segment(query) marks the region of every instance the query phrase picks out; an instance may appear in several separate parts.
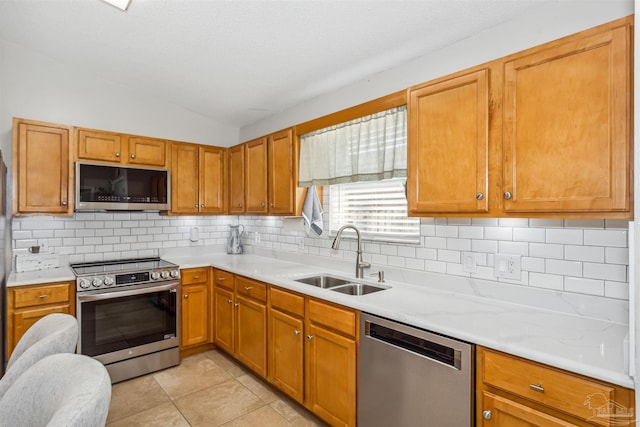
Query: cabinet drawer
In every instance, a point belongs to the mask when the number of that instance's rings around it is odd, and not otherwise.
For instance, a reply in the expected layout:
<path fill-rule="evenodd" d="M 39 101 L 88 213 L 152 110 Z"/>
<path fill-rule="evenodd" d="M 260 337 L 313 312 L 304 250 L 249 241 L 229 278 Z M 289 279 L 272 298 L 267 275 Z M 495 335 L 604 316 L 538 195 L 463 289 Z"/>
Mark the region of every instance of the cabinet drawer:
<path fill-rule="evenodd" d="M 235 280 L 235 285 L 236 293 L 240 295 L 245 295 L 260 301 L 266 302 L 267 298 L 267 286 L 263 283 L 259 282 L 239 276 Z"/>
<path fill-rule="evenodd" d="M 233 291 L 234 289 L 234 274 L 221 270 L 214 270 L 214 281 L 215 285 L 223 287 Z"/>
<path fill-rule="evenodd" d="M 70 298 L 70 285 L 67 283 L 60 283 L 43 286 L 24 288 L 18 288 L 13 290 L 14 294 L 14 308 L 18 308 L 56 303 L 64 302 L 68 302 Z"/>
<path fill-rule="evenodd" d="M 352 337 L 356 337 L 357 317 L 356 312 L 352 310 L 331 305 L 312 299 L 309 302 L 309 317 L 312 322 L 323 325 L 342 333 Z"/>
<path fill-rule="evenodd" d="M 586 420 L 593 418 L 594 412 L 592 407 L 586 403 L 593 395 L 596 400 L 606 402 L 616 402 L 616 387 L 584 378 L 552 368 L 504 354 L 484 350 L 483 367 L 483 383 L 498 388 Z"/>
<path fill-rule="evenodd" d="M 189 284 L 208 283 L 209 273 L 210 267 L 204 267 L 200 268 L 186 269 L 181 271 L 181 283 L 184 285 Z"/>
<path fill-rule="evenodd" d="M 304 317 L 304 297 L 290 292 L 273 287 L 270 287 L 269 292 L 271 307 L 276 308 L 279 310 L 293 314 L 299 317 Z"/>

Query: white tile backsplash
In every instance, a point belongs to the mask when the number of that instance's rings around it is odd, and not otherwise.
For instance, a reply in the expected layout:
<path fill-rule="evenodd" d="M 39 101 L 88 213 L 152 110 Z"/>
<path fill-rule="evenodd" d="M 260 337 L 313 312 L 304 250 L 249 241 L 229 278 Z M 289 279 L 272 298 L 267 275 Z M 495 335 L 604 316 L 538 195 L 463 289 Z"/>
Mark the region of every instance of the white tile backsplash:
<path fill-rule="evenodd" d="M 372 264 L 372 271 L 393 267 L 495 281 L 494 266 L 495 253 L 521 254 L 522 274 L 520 280 L 496 280 L 524 286 L 623 300 L 628 299 L 628 233 L 626 221 L 538 219 L 452 218 L 421 218 L 421 243 L 415 244 L 365 242 L 363 258 Z M 13 217 L 12 233 L 14 253 L 26 253 L 28 247 L 39 243 L 44 244 L 48 251 L 68 255 L 70 262 L 96 261 L 129 257 L 155 256 L 170 248 L 225 245 L 229 231 L 228 225 L 242 223 L 245 227 L 244 245 L 286 252 L 297 252 L 327 259 L 355 260 L 357 245 L 345 236 L 337 252 L 330 249 L 332 240 L 325 231 L 322 237 L 284 229 L 282 217 L 225 216 L 199 217 L 170 217 L 152 213 L 78 213 L 72 218 L 44 217 Z M 462 271 L 461 254 L 468 251 L 475 252 L 477 267 L 474 273 Z M 190 229 L 196 225 L 199 229 L 199 242 L 190 242 Z M 326 217 L 325 230 L 330 225 Z"/>

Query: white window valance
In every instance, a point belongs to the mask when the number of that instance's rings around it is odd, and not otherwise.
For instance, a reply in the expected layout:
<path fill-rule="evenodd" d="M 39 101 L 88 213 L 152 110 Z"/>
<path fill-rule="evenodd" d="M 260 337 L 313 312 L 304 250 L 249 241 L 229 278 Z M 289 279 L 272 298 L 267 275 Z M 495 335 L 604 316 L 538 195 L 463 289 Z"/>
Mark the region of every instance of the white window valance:
<path fill-rule="evenodd" d="M 300 136 L 299 186 L 328 185 L 353 182 L 380 180 L 406 176 L 406 106 L 402 106 L 305 134 Z"/>

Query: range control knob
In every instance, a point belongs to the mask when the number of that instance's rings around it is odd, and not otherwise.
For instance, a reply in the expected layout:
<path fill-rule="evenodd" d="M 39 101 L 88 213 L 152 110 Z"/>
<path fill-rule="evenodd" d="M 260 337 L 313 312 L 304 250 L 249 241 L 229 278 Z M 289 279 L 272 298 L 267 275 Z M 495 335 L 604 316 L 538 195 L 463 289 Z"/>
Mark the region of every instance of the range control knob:
<path fill-rule="evenodd" d="M 114 279 L 111 277 L 108 276 L 104 278 L 104 283 L 106 286 L 110 286 L 114 284 Z"/>
<path fill-rule="evenodd" d="M 178 278 L 179 276 L 179 271 L 177 270 L 172 270 L 170 273 L 171 277 L 174 278 Z"/>
<path fill-rule="evenodd" d="M 163 271 L 161 272 L 161 276 L 164 280 L 165 279 L 169 278 L 169 272 L 167 271 Z"/>
<path fill-rule="evenodd" d="M 89 280 L 83 278 L 79 280 L 78 284 L 81 289 L 85 289 L 89 288 L 91 284 Z"/>
<path fill-rule="evenodd" d="M 154 280 L 158 280 L 160 277 L 160 273 L 156 271 L 152 271 L 154 272 L 151 272 L 151 279 Z"/>
<path fill-rule="evenodd" d="M 94 278 L 91 283 L 92 283 L 92 286 L 98 288 L 96 287 L 100 287 L 103 283 L 102 279 L 98 278 Z"/>

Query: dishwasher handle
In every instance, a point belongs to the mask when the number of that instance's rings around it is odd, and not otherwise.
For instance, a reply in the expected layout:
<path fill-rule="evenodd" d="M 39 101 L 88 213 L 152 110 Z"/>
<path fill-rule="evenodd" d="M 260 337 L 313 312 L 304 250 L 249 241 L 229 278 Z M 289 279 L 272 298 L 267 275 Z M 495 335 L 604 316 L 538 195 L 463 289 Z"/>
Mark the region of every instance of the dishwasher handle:
<path fill-rule="evenodd" d="M 365 336 L 403 349 L 419 355 L 426 358 L 449 366 L 461 371 L 462 361 L 462 353 L 461 351 L 439 343 L 378 324 L 368 320 L 365 323 Z"/>

